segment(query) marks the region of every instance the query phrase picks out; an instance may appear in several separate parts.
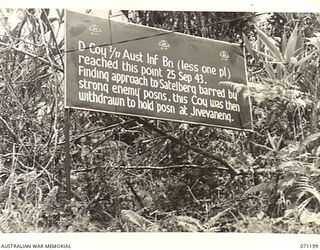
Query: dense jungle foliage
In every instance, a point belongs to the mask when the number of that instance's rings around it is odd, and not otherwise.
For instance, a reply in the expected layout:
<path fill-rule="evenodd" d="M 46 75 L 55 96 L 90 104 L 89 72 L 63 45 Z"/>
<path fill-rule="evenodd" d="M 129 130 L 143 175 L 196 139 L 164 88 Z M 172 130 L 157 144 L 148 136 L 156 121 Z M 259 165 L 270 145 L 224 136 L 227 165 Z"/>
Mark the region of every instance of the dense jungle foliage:
<path fill-rule="evenodd" d="M 136 118 L 94 112 L 70 110 L 70 132 L 72 165 L 71 180 L 72 195 L 71 200 L 67 199 L 65 179 L 64 116 L 63 92 L 64 86 L 64 11 L 52 9 L 0 9 L 0 228 L 2 232 L 98 232 L 130 231 L 147 232 L 243 232 L 320 233 L 320 121 L 320 13 L 276 13 L 188 12 L 122 11 L 122 15 L 130 22 L 203 37 L 244 44 L 246 48 L 249 93 L 251 97 L 254 132 L 242 132 L 203 126 Z M 231 173 L 215 159 L 223 159 L 236 170 L 236 174 Z"/>

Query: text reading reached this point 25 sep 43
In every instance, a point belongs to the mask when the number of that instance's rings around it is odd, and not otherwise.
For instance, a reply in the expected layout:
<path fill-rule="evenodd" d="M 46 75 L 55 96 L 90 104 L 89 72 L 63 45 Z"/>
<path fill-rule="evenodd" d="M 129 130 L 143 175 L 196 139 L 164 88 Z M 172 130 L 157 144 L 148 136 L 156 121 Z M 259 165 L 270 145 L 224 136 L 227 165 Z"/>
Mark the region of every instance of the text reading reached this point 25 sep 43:
<path fill-rule="evenodd" d="M 191 36 L 129 23 L 124 23 L 73 12 L 67 11 L 66 26 L 66 107 L 161 119 L 207 125 L 235 129 L 252 130 L 249 98 L 245 95 L 247 83 L 243 50 L 239 45 Z"/>

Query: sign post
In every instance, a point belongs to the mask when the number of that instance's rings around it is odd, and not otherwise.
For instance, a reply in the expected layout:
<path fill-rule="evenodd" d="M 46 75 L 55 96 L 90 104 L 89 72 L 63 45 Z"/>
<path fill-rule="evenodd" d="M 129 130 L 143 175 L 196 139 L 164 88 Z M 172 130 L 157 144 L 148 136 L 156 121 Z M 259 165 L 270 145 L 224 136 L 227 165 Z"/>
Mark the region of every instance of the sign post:
<path fill-rule="evenodd" d="M 129 23 L 117 22 L 74 12 L 66 11 L 66 90 L 65 107 L 158 119 L 221 127 L 222 128 L 252 131 L 250 99 L 244 94 L 247 87 L 247 80 L 243 48 L 239 45 L 162 30 Z"/>

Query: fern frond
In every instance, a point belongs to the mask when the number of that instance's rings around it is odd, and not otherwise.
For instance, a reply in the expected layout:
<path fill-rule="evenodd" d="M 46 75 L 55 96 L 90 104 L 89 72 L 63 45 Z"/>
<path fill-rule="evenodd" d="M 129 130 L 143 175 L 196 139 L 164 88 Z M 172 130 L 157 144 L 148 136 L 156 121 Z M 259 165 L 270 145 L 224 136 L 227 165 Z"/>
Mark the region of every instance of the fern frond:
<path fill-rule="evenodd" d="M 250 94 L 248 86 L 242 83 L 240 83 L 229 81 L 221 81 L 217 83 L 220 85 L 222 85 L 234 91 L 238 94 L 240 94 L 240 92 L 245 100 L 250 96 Z"/>
<path fill-rule="evenodd" d="M 309 183 L 309 178 L 306 176 L 300 176 L 295 182 L 292 188 L 293 188 L 293 191 L 297 197 L 298 198 L 297 203 L 304 197 L 306 197 L 306 199 L 311 198 L 317 202 L 319 208 L 320 204 L 320 193 L 313 185 Z"/>
<path fill-rule="evenodd" d="M 195 232 L 204 231 L 204 227 L 201 225 L 200 221 L 194 218 L 187 216 L 176 216 L 175 219 L 177 224 L 181 229 L 181 231 L 188 232 Z"/>

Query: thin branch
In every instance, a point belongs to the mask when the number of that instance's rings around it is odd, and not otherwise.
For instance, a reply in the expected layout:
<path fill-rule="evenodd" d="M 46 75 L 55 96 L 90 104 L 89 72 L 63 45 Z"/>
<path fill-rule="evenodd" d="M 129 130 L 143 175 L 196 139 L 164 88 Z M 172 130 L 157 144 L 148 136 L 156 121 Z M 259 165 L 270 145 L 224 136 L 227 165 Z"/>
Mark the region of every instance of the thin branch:
<path fill-rule="evenodd" d="M 209 153 L 206 151 L 196 147 L 192 146 L 187 143 L 184 142 L 172 135 L 168 134 L 165 132 L 161 130 L 144 120 L 140 118 L 136 117 L 135 120 L 150 129 L 154 131 L 163 136 L 166 136 L 171 140 L 180 145 L 197 153 L 205 156 L 216 161 L 228 169 L 230 173 L 232 178 L 238 174 L 238 173 L 229 163 L 222 159 Z"/>
<path fill-rule="evenodd" d="M 62 55 L 59 49 L 59 46 L 57 41 L 56 36 L 54 32 L 51 24 L 45 11 L 44 10 L 43 8 L 42 11 L 41 9 L 43 16 L 44 14 L 44 18 L 45 18 L 47 23 L 46 24 L 50 31 L 51 32 L 54 43 L 58 52 L 58 54 L 60 58 L 62 64 L 62 68 L 64 68 L 63 56 Z M 60 29 L 60 25 L 59 23 L 59 27 Z M 48 56 L 49 58 L 49 55 Z"/>
<path fill-rule="evenodd" d="M 136 120 L 132 119 L 129 119 L 131 120 L 126 120 L 122 122 L 105 127 L 100 128 L 91 130 L 83 134 L 76 137 L 70 139 L 70 142 L 72 142 L 76 140 L 78 140 L 84 137 L 89 136 L 95 133 L 101 132 L 115 128 L 119 126 L 122 126 L 130 123 Z M 59 142 L 58 145 L 64 144 L 65 142 L 63 141 L 61 142 Z"/>
<path fill-rule="evenodd" d="M 42 57 L 38 56 L 26 51 L 20 49 L 14 46 L 11 46 L 5 43 L 1 42 L 0 41 L 0 45 L 14 50 L 18 52 L 22 53 L 31 57 L 35 59 L 37 59 L 41 61 L 46 64 L 51 66 L 51 63 L 47 60 Z M 57 70 L 61 72 L 64 72 L 64 69 L 61 68 L 56 65 L 53 65 L 53 67 Z"/>
<path fill-rule="evenodd" d="M 159 166 L 152 166 L 148 165 L 144 166 L 143 165 L 129 166 L 115 166 L 114 168 L 124 169 L 131 170 L 160 170 L 179 169 L 187 168 L 202 169 L 213 168 L 212 164 L 201 165 L 191 164 L 182 164 L 180 165 Z M 74 171 L 84 172 L 96 169 L 94 168 L 89 168 L 87 169 L 76 170 Z M 220 168 L 214 167 L 215 169 L 222 170 L 228 170 L 225 168 Z"/>
<path fill-rule="evenodd" d="M 19 139 L 16 134 L 10 126 L 2 116 L 0 114 L 0 119 L 5 126 L 6 128 L 13 138 L 15 142 L 19 142 L 22 146 L 23 144 Z"/>
<path fill-rule="evenodd" d="M 141 208 L 141 209 L 145 208 L 145 207 L 141 199 L 137 193 L 134 189 L 132 185 L 128 179 L 125 181 L 128 186 L 130 190 L 133 194 L 139 204 L 139 205 Z"/>
<path fill-rule="evenodd" d="M 195 202 L 199 205 L 200 204 L 199 200 L 195 197 L 190 187 L 188 186 L 187 185 L 188 190 Z"/>
<path fill-rule="evenodd" d="M 256 146 L 266 149 L 270 151 L 274 151 L 275 150 L 267 146 L 259 144 L 253 141 L 249 141 L 249 143 L 251 143 Z"/>

